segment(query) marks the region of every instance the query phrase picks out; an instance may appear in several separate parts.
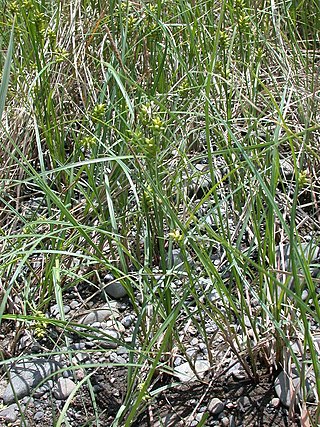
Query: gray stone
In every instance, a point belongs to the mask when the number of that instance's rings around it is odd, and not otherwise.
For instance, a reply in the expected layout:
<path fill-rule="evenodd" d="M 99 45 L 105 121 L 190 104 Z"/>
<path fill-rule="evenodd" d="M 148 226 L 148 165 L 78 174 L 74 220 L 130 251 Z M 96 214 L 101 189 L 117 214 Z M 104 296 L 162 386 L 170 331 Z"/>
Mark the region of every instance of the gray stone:
<path fill-rule="evenodd" d="M 182 364 L 183 362 L 182 358 L 179 356 L 177 356 L 174 360 L 174 366 L 178 366 Z"/>
<path fill-rule="evenodd" d="M 71 310 L 71 307 L 69 305 L 65 305 L 63 306 L 64 314 L 68 314 Z"/>
<path fill-rule="evenodd" d="M 86 346 L 90 348 L 90 347 L 94 347 L 97 344 L 103 348 L 108 349 L 113 349 L 117 348 L 119 344 L 115 341 L 119 340 L 120 336 L 118 332 L 113 330 L 104 330 L 102 331 L 97 331 L 99 332 L 95 333 L 95 336 L 90 337 L 86 342 Z"/>
<path fill-rule="evenodd" d="M 153 425 L 153 427 L 172 427 L 177 426 L 178 421 L 177 416 L 175 413 L 170 413 L 165 416 L 166 417 L 161 418 L 161 420 L 156 420 Z"/>
<path fill-rule="evenodd" d="M 22 351 L 32 344 L 32 337 L 31 335 L 26 333 L 19 339 L 19 343 L 18 346 L 20 351 Z"/>
<path fill-rule="evenodd" d="M 280 159 L 279 162 L 282 173 L 286 178 L 292 178 L 294 174 L 294 168 L 291 162 L 287 159 Z"/>
<path fill-rule="evenodd" d="M 246 373 L 244 369 L 240 363 L 238 362 L 234 363 L 233 360 L 230 364 L 230 368 L 227 370 L 226 375 L 228 376 L 232 375 L 235 380 L 241 380 L 245 378 L 246 378 Z"/>
<path fill-rule="evenodd" d="M 195 421 L 197 421 L 196 425 L 198 425 L 198 422 L 200 422 L 203 416 L 203 413 L 199 412 L 200 413 L 197 413 L 195 417 Z"/>
<path fill-rule="evenodd" d="M 14 404 L 9 405 L 8 407 L 0 411 L 0 420 L 2 420 L 9 423 L 13 423 L 17 420 L 18 414 L 18 405 L 14 403 Z"/>
<path fill-rule="evenodd" d="M 236 408 L 237 406 L 234 402 L 230 401 L 225 404 L 227 405 L 225 405 L 228 410 L 232 410 Z"/>
<path fill-rule="evenodd" d="M 112 311 L 108 308 L 100 308 L 102 309 L 95 310 L 88 314 L 84 317 L 82 318 L 81 323 L 87 325 L 91 325 L 97 322 L 101 323 L 112 316 Z"/>
<path fill-rule="evenodd" d="M 88 353 L 82 352 L 78 353 L 76 353 L 72 358 L 72 362 L 74 365 L 78 365 L 79 364 L 84 363 L 89 360 L 89 357 Z"/>
<path fill-rule="evenodd" d="M 241 412 L 246 412 L 246 411 L 250 405 L 250 398 L 249 400 L 248 396 L 241 396 L 238 400 L 237 406 Z"/>
<path fill-rule="evenodd" d="M 245 315 L 244 314 L 243 320 L 244 318 L 244 323 L 247 328 L 251 328 L 252 324 L 251 325 L 252 319 L 251 322 L 249 316 Z"/>
<path fill-rule="evenodd" d="M 232 415 L 230 417 L 229 423 L 229 427 L 236 427 L 236 424 L 235 417 L 236 416 Z"/>
<path fill-rule="evenodd" d="M 119 348 L 118 346 L 117 353 L 118 355 L 127 356 L 129 352 L 129 351 L 126 347 L 122 346 L 120 346 Z"/>
<path fill-rule="evenodd" d="M 29 396 L 25 396 L 25 397 L 21 399 L 21 408 L 24 405 L 33 405 L 34 401 L 34 397 Z M 39 406 L 39 403 L 38 404 Z"/>
<path fill-rule="evenodd" d="M 104 329 L 106 325 L 106 322 L 95 322 L 90 325 L 91 327 L 99 329 L 100 328 Z"/>
<path fill-rule="evenodd" d="M 45 359 L 37 359 L 20 361 L 10 369 L 9 376 L 10 380 L 3 394 L 3 400 L 6 405 L 14 402 L 16 398 L 19 400 L 25 396 L 29 395 L 34 388 L 47 377 L 62 367 L 56 361 L 52 360 L 48 361 Z"/>
<path fill-rule="evenodd" d="M 290 376 L 283 371 L 279 374 L 274 383 L 275 391 L 283 406 L 288 407 L 292 404 L 292 399 L 295 395 L 299 400 L 301 399 L 300 384 L 300 380 L 297 369 L 293 368 L 291 372 Z M 314 381 L 315 381 L 313 373 L 309 373 L 308 377 L 305 380 L 306 389 L 308 394 L 308 401 L 313 401 L 315 396 L 314 389 Z"/>
<path fill-rule="evenodd" d="M 132 324 L 135 318 L 135 316 L 130 314 L 126 316 L 121 320 L 122 325 L 126 328 L 129 328 Z"/>
<path fill-rule="evenodd" d="M 44 413 L 43 411 L 37 411 L 34 415 L 34 417 L 33 417 L 35 421 L 39 421 L 43 419 L 45 414 Z"/>
<path fill-rule="evenodd" d="M 207 345 L 205 343 L 201 342 L 199 344 L 199 348 L 202 353 L 204 354 L 208 354 L 208 352 Z"/>
<path fill-rule="evenodd" d="M 33 394 L 35 398 L 39 398 L 43 396 L 44 394 L 48 392 L 52 389 L 54 385 L 54 381 L 52 380 L 48 380 L 40 387 L 35 390 Z"/>
<path fill-rule="evenodd" d="M 115 354 L 117 353 L 111 353 L 109 356 L 109 358 L 110 362 L 118 364 L 123 364 L 124 366 L 127 362 L 127 360 L 123 357 L 120 355 Z"/>
<path fill-rule="evenodd" d="M 72 349 L 78 350 L 82 350 L 85 349 L 85 343 L 81 342 L 76 342 L 78 343 L 74 343 L 72 346 Z"/>
<path fill-rule="evenodd" d="M 223 417 L 221 420 L 221 425 L 224 427 L 229 427 L 229 418 L 227 417 Z"/>
<path fill-rule="evenodd" d="M 189 347 L 186 351 L 187 356 L 191 359 L 192 358 L 197 354 L 197 349 L 192 347 L 190 349 Z"/>
<path fill-rule="evenodd" d="M 218 398 L 214 398 L 209 402 L 208 407 L 208 411 L 211 412 L 212 415 L 218 415 L 224 410 L 225 404 Z"/>
<path fill-rule="evenodd" d="M 71 379 L 67 378 L 59 378 L 54 388 L 53 393 L 54 397 L 58 400 L 66 400 L 70 395 L 76 387 L 76 385 Z"/>
<path fill-rule="evenodd" d="M 112 319 L 111 319 L 106 322 L 101 324 L 101 328 L 106 330 L 107 329 L 112 329 L 120 333 L 124 333 L 126 329 L 125 328 L 122 323 L 116 320 Z"/>
<path fill-rule="evenodd" d="M 169 258 L 167 255 L 167 260 L 168 268 L 172 268 L 176 271 L 180 271 L 181 272 L 185 271 L 184 261 L 184 257 L 180 249 L 173 249 L 171 255 L 171 261 L 169 264 Z M 188 253 L 186 254 L 187 258 L 187 261 L 192 267 L 194 263 L 190 255 Z"/>
<path fill-rule="evenodd" d="M 0 397 L 1 399 L 7 386 L 7 382 L 4 378 L 0 378 Z"/>
<path fill-rule="evenodd" d="M 61 318 L 60 317 L 59 305 L 57 304 L 56 304 L 50 307 L 50 314 L 53 316 Z M 65 314 L 69 313 L 71 309 L 69 305 L 65 305 L 61 308 L 63 308 L 64 315 Z"/>
<path fill-rule="evenodd" d="M 99 344 L 102 348 L 109 349 L 114 349 L 118 347 L 118 342 L 117 344 L 116 340 L 119 340 L 120 336 L 118 332 L 113 330 L 105 330 L 105 332 L 110 338 L 111 336 L 111 340 L 107 339 L 99 340 Z M 114 340 L 114 341 L 112 340 L 113 338 Z"/>
<path fill-rule="evenodd" d="M 54 360 L 58 363 L 63 366 L 66 364 L 69 359 L 69 353 L 70 349 L 67 347 L 63 347 L 60 349 L 60 353 L 58 354 L 53 355 L 52 358 Z"/>
<path fill-rule="evenodd" d="M 127 304 L 124 302 L 118 305 L 118 309 L 120 312 L 124 312 L 127 308 Z"/>
<path fill-rule="evenodd" d="M 305 291 L 304 289 L 301 295 L 302 300 L 305 301 L 308 299 L 309 294 L 308 290 L 305 289 Z"/>
<path fill-rule="evenodd" d="M 80 304 L 80 302 L 76 300 L 72 300 L 70 303 L 70 308 L 73 310 L 79 306 Z"/>
<path fill-rule="evenodd" d="M 290 380 L 290 378 L 282 371 L 275 380 L 274 384 L 275 390 L 276 393 L 281 402 L 285 407 L 289 407 L 291 403 Z M 292 378 L 292 384 L 295 389 L 298 386 L 300 382 L 299 378 L 296 376 Z"/>
<path fill-rule="evenodd" d="M 113 278 L 113 276 L 108 274 L 104 278 L 105 285 L 103 285 L 103 292 L 115 299 L 119 299 L 124 297 L 128 294 L 124 286 L 118 281 Z"/>
<path fill-rule="evenodd" d="M 175 374 L 180 380 L 182 382 L 194 381 L 198 379 L 197 376 L 200 378 L 203 378 L 206 371 L 210 370 L 210 365 L 208 361 L 204 360 L 197 360 L 194 365 L 194 369 L 191 368 L 189 363 L 187 362 L 175 368 Z M 195 373 L 196 371 L 197 375 Z"/>

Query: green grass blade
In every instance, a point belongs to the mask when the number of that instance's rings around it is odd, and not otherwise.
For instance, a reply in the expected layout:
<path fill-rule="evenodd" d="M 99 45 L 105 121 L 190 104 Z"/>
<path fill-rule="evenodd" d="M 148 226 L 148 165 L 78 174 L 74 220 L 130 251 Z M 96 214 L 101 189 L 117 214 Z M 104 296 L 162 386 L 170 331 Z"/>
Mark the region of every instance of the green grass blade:
<path fill-rule="evenodd" d="M 2 117 L 5 106 L 6 97 L 9 84 L 10 74 L 10 70 L 12 63 L 12 59 L 14 44 L 14 27 L 15 23 L 14 22 L 12 27 L 9 44 L 8 46 L 6 58 L 3 71 L 2 73 L 2 77 L 0 89 L 0 123 L 2 118 Z"/>

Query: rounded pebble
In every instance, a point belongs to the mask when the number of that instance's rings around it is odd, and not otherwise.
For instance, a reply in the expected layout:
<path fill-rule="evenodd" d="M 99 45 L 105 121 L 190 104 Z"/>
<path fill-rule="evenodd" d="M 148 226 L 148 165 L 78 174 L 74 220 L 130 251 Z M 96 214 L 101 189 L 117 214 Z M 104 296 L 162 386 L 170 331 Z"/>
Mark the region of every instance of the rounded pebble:
<path fill-rule="evenodd" d="M 134 316 L 132 315 L 128 315 L 124 317 L 121 322 L 122 324 L 125 328 L 129 328 L 132 324 L 134 320 Z"/>
<path fill-rule="evenodd" d="M 279 407 L 280 403 L 280 399 L 276 397 L 274 397 L 271 401 L 270 403 L 272 407 L 277 408 Z"/>
<path fill-rule="evenodd" d="M 229 427 L 229 418 L 227 417 L 223 417 L 221 421 L 221 425 L 224 427 Z"/>
<path fill-rule="evenodd" d="M 44 418 L 44 414 L 45 415 L 43 411 L 39 411 L 34 414 L 34 419 L 35 421 L 39 421 Z"/>
<path fill-rule="evenodd" d="M 218 415 L 224 410 L 225 404 L 218 398 L 213 398 L 208 405 L 208 411 L 211 412 L 212 415 Z"/>
<path fill-rule="evenodd" d="M 54 397 L 58 400 L 64 400 L 68 398 L 72 392 L 76 387 L 76 385 L 71 379 L 67 378 L 59 378 L 53 391 L 53 393 Z"/>

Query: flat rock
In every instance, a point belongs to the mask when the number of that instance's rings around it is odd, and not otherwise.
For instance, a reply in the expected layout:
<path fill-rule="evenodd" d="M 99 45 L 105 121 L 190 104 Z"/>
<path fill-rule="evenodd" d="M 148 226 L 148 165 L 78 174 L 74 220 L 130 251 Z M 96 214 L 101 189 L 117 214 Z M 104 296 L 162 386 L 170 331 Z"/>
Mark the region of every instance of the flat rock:
<path fill-rule="evenodd" d="M 182 382 L 194 381 L 198 379 L 197 374 L 199 378 L 203 378 L 206 371 L 210 370 L 210 365 L 208 361 L 204 360 L 197 360 L 194 365 L 194 369 L 193 370 L 188 362 L 184 363 L 179 366 L 175 368 L 175 374 L 180 380 Z M 195 373 L 196 371 L 197 375 Z"/>
<path fill-rule="evenodd" d="M 234 363 L 232 360 L 230 363 L 230 368 L 226 371 L 226 375 L 228 376 L 232 375 L 235 380 L 241 380 L 246 378 L 246 373 L 242 365 L 238 362 Z"/>
<path fill-rule="evenodd" d="M 76 385 L 71 379 L 67 378 L 59 378 L 54 388 L 53 393 L 54 397 L 58 400 L 66 400 L 70 395 L 76 387 Z"/>
<path fill-rule="evenodd" d="M 35 421 L 39 421 L 43 419 L 45 415 L 43 411 L 37 411 L 34 415 L 34 419 Z"/>
<path fill-rule="evenodd" d="M 5 390 L 2 398 L 6 405 L 13 403 L 16 399 L 20 399 L 29 395 L 34 388 L 47 377 L 62 367 L 60 364 L 53 360 L 40 359 L 18 361 L 18 363 L 12 366 L 9 372 L 10 381 Z"/>
<path fill-rule="evenodd" d="M 102 309 L 95 310 L 88 314 L 82 318 L 81 323 L 87 325 L 91 325 L 97 322 L 102 322 L 106 320 L 112 316 L 112 312 L 110 309 L 106 308 L 100 308 Z"/>
<path fill-rule="evenodd" d="M 54 385 L 54 381 L 52 380 L 48 380 L 41 386 L 36 389 L 33 394 L 34 397 L 39 398 L 43 396 L 46 393 L 52 390 L 52 389 Z"/>
<path fill-rule="evenodd" d="M 92 312 L 86 315 L 81 319 L 80 323 L 87 325 L 91 325 L 98 322 L 99 323 L 105 322 L 107 320 L 111 318 L 115 318 L 119 317 L 120 314 L 116 306 L 117 303 L 113 302 L 115 303 L 109 303 L 105 304 L 101 307 L 96 309 L 92 309 Z"/>
<path fill-rule="evenodd" d="M 59 306 L 60 305 L 56 304 L 50 307 L 50 314 L 55 317 L 60 318 L 60 311 Z M 63 309 L 64 314 L 65 314 L 69 313 L 71 309 L 69 305 L 63 305 L 62 309 Z"/>
<path fill-rule="evenodd" d="M 15 403 L 8 406 L 8 407 L 0 411 L 0 421 L 2 420 L 8 423 L 13 423 L 17 420 L 18 414 L 18 405 Z"/>
<path fill-rule="evenodd" d="M 109 349 L 113 349 L 117 348 L 119 344 L 116 341 L 120 339 L 120 335 L 117 331 L 111 330 L 105 330 L 104 332 L 111 338 L 109 339 L 101 339 L 99 340 L 99 344 L 102 348 Z"/>
<path fill-rule="evenodd" d="M 118 347 L 119 345 L 118 341 L 120 337 L 120 335 L 117 331 L 111 330 L 101 330 L 94 334 L 96 336 L 91 336 L 86 342 L 86 346 L 88 347 L 92 347 L 96 344 L 95 343 L 103 348 L 108 349 L 114 349 Z"/>
<path fill-rule="evenodd" d="M 275 391 L 283 406 L 288 407 L 292 404 L 292 400 L 296 394 L 298 399 L 301 399 L 300 384 L 300 380 L 297 369 L 293 368 L 290 376 L 283 371 L 279 374 L 274 383 Z M 314 390 L 313 392 L 314 384 L 314 379 L 311 377 L 315 375 L 311 373 L 305 380 L 305 382 L 309 398 L 308 400 L 314 400 Z M 297 389 L 299 389 L 297 393 L 296 392 Z"/>

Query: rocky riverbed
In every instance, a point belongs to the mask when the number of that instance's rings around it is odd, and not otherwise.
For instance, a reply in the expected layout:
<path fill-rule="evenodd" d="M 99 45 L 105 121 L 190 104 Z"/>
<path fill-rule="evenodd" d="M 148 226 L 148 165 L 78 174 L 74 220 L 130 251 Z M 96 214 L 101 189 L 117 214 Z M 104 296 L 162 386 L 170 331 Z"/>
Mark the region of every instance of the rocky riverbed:
<path fill-rule="evenodd" d="M 105 287 L 92 298 L 92 291 L 84 285 L 65 293 L 62 308 L 55 305 L 50 306 L 46 316 L 57 321 L 44 326 L 45 334 L 40 338 L 36 336 L 35 329 L 22 328 L 13 348 L 7 347 L 7 352 L 14 351 L 15 357 L 8 363 L 3 363 L 0 385 L 0 396 L 2 404 L 0 411 L 1 426 L 54 426 L 57 421 L 66 426 L 93 425 L 97 418 L 102 426 L 111 425 L 126 395 L 128 366 L 137 360 L 133 355 L 139 344 L 135 339 L 137 317 L 123 286 L 108 273 L 104 281 Z M 284 371 L 270 372 L 261 362 L 257 361 L 257 382 L 253 381 L 228 345 L 211 318 L 205 320 L 206 332 L 211 338 L 209 347 L 192 323 L 187 321 L 180 338 L 185 347 L 185 353 L 173 348 L 170 364 L 171 374 L 161 374 L 154 380 L 153 391 L 163 387 L 163 392 L 156 393 L 133 425 L 172 426 L 196 426 L 205 417 L 205 425 L 216 426 L 284 426 L 288 424 L 290 410 L 299 402 L 299 379 L 296 368 L 292 368 L 290 377 Z M 221 298 L 208 278 L 200 278 L 197 283 L 198 295 L 207 294 L 217 309 L 224 310 Z M 315 408 L 314 374 L 311 368 L 305 372 L 311 408 Z M 7 320 L 1 325 L 2 343 L 15 336 L 15 322 Z M 302 367 L 302 353 L 298 340 L 292 346 Z M 179 261 L 180 254 L 176 250 L 174 264 L 181 273 Z M 178 289 L 182 286 L 183 280 L 177 279 L 174 285 Z M 249 338 L 251 333 L 250 318 L 247 324 Z M 190 299 L 190 311 L 197 309 Z M 240 326 L 236 322 L 233 327 L 239 330 Z M 59 323 L 62 317 L 66 323 Z"/>

